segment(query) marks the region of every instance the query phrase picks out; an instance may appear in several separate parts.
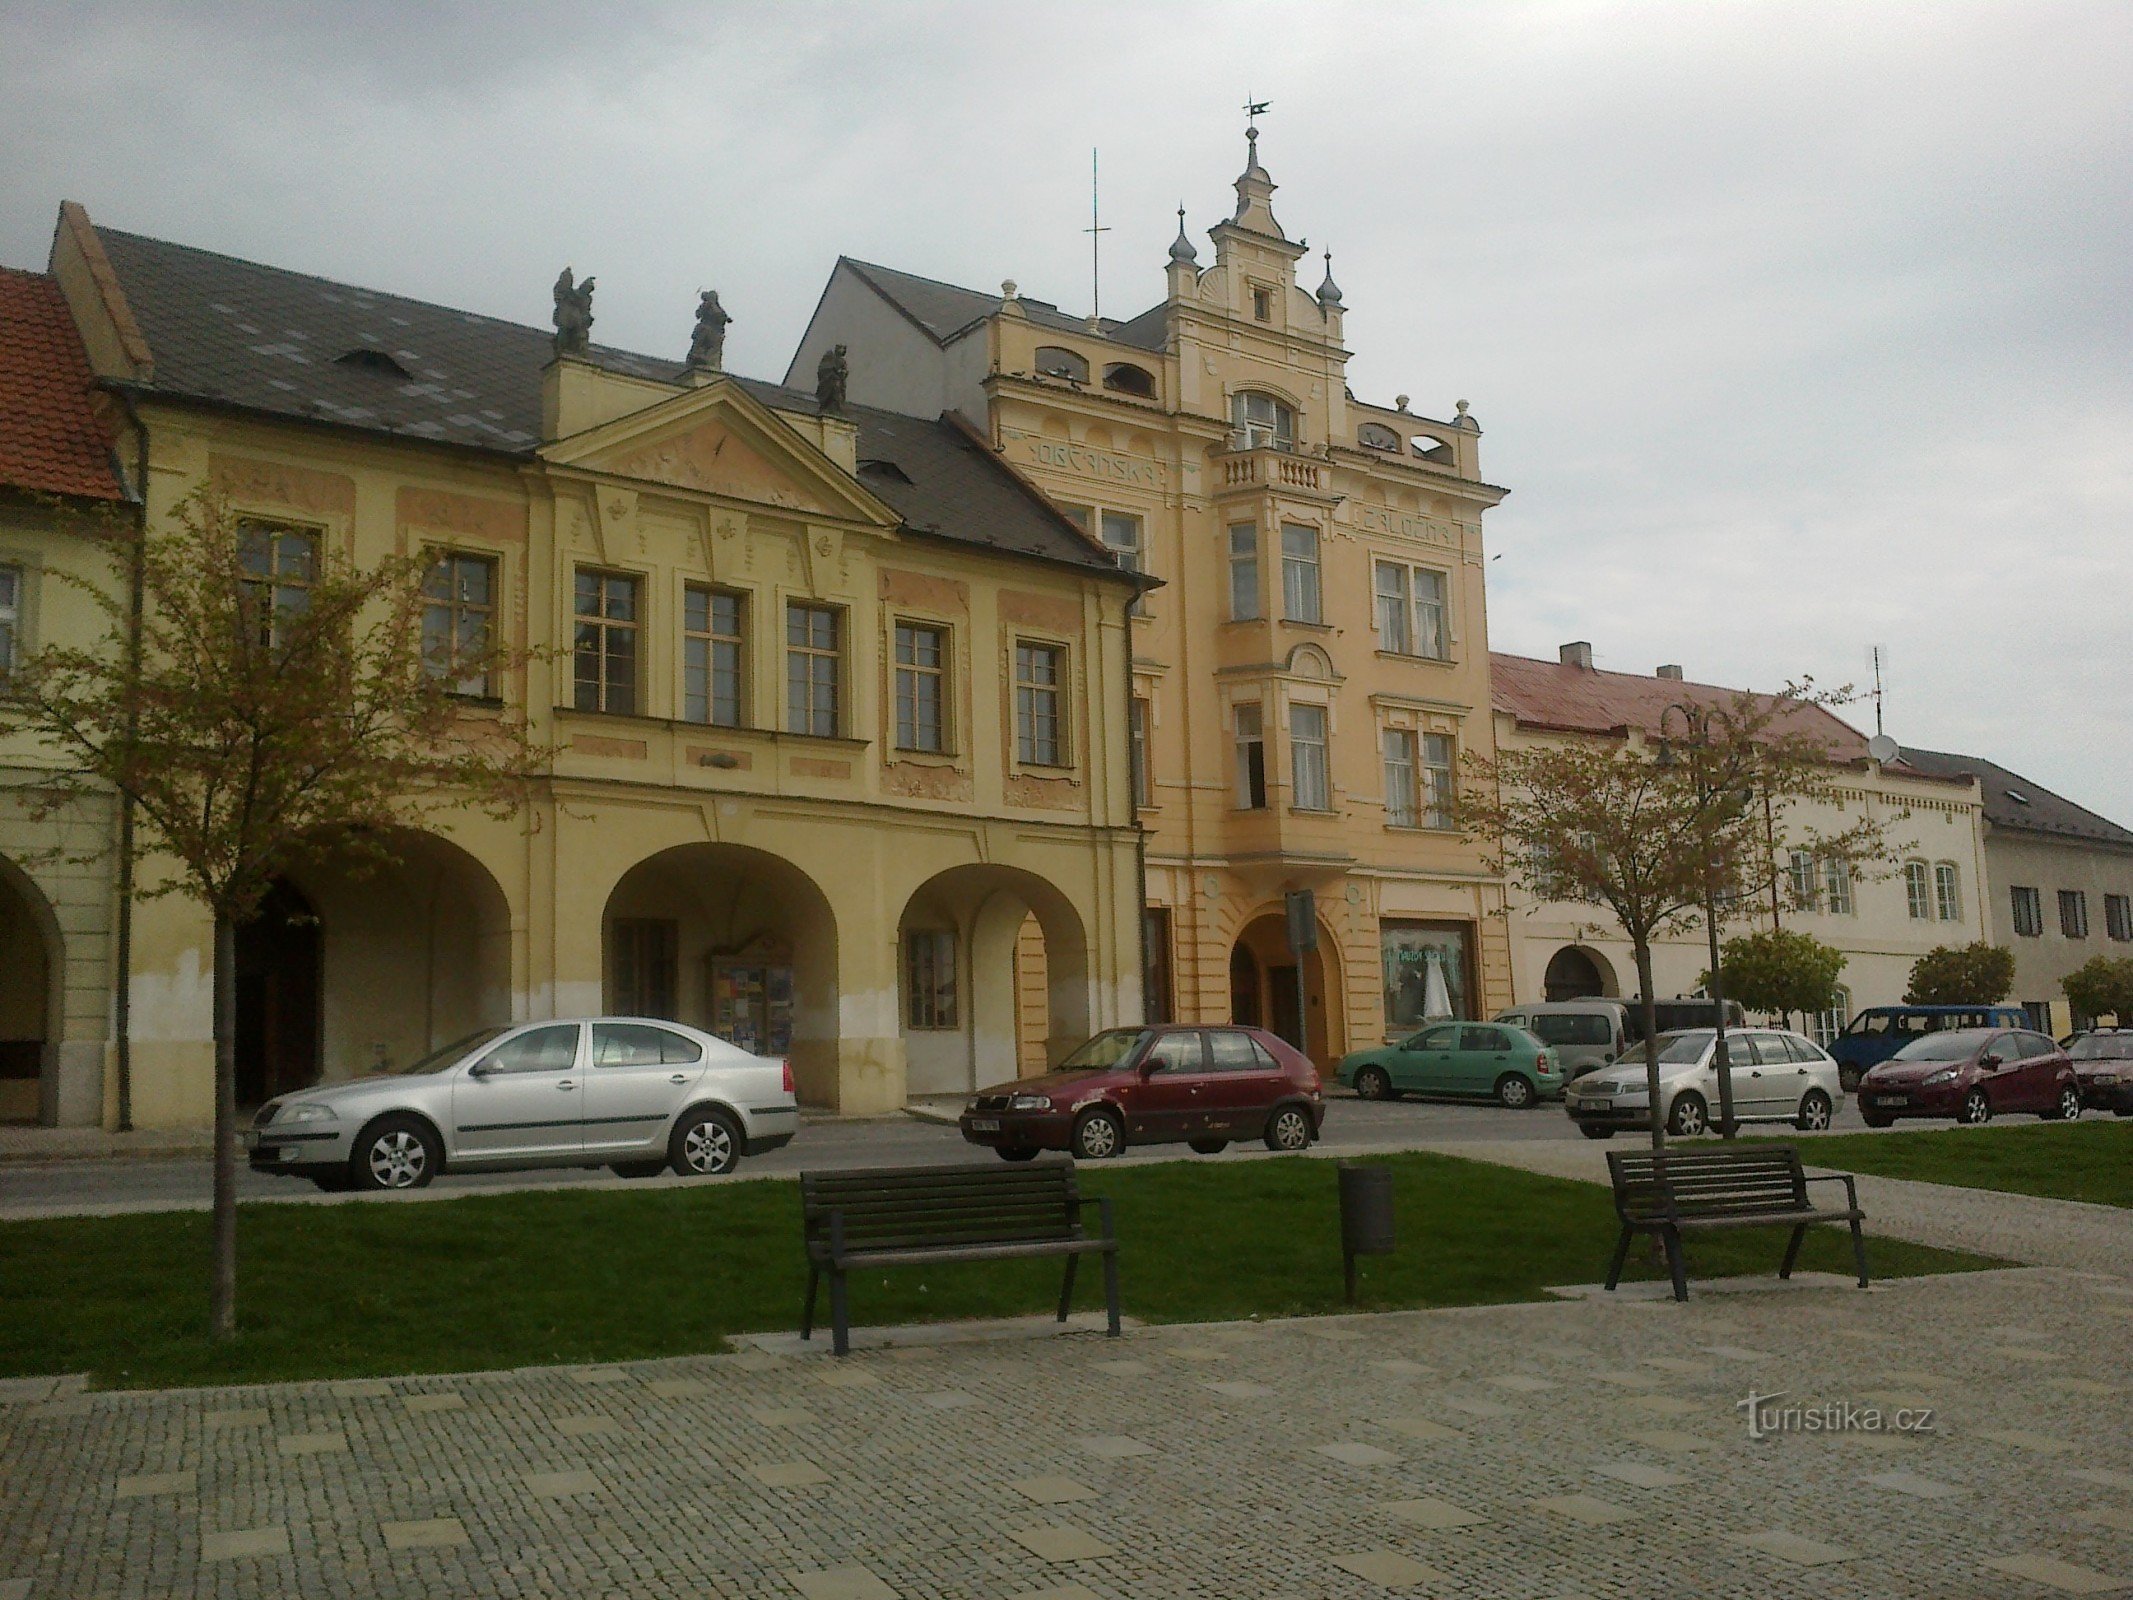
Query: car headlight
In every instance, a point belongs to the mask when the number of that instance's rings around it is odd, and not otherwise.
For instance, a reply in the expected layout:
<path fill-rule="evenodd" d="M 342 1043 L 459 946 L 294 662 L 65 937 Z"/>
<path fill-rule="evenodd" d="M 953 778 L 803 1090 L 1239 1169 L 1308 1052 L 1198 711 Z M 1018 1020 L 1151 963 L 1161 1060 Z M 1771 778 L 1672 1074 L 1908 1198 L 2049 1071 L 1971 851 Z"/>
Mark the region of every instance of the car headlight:
<path fill-rule="evenodd" d="M 1945 1068 L 1930 1073 L 1921 1080 L 1921 1087 L 1929 1087 L 1953 1081 L 1958 1074 L 1955 1068 Z"/>
<path fill-rule="evenodd" d="M 1012 1111 L 1046 1111 L 1051 1109 L 1051 1101 L 1045 1094 L 1014 1094 L 1009 1100 L 1008 1109 Z"/>
<path fill-rule="evenodd" d="M 337 1121 L 336 1112 L 328 1105 L 316 1103 L 297 1103 L 285 1107 L 277 1119 L 279 1123 Z"/>

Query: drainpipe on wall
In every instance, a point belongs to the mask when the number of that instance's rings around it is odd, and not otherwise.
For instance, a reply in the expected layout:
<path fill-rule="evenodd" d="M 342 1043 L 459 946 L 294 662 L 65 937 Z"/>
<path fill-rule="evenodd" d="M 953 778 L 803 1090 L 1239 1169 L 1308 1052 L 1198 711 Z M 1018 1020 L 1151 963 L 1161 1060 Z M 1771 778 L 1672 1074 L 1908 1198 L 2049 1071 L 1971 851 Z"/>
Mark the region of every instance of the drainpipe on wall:
<path fill-rule="evenodd" d="M 1128 784 L 1129 792 L 1129 813 L 1135 829 L 1137 947 L 1139 951 L 1140 981 L 1143 993 L 1140 1020 L 1144 1025 L 1148 1019 L 1149 996 L 1147 990 L 1149 970 L 1146 855 L 1147 831 L 1142 821 L 1132 758 L 1132 709 L 1135 697 L 1134 690 L 1133 607 L 1143 591 L 1138 586 L 1124 605 L 1122 634 L 1125 662 L 1124 684 L 1128 695 L 1127 724 L 1129 739 Z M 1150 705 L 1150 722 L 1144 729 L 1143 771 L 1147 771 L 1153 755 L 1152 703 Z"/>
<path fill-rule="evenodd" d="M 134 805 L 130 795 L 119 796 L 118 895 L 114 958 L 116 973 L 114 996 L 115 1067 L 117 1076 L 117 1130 L 132 1131 L 131 997 L 132 931 L 135 867 L 135 834 Z M 136 477 L 131 497 L 134 504 L 136 540 L 130 564 L 126 671 L 129 682 L 137 681 L 141 658 L 144 603 L 144 561 L 147 524 L 148 439 L 145 427 L 129 396 L 117 392 L 116 398 L 133 429 L 136 443 Z M 129 708 L 128 735 L 130 740 L 134 725 L 133 714 Z"/>

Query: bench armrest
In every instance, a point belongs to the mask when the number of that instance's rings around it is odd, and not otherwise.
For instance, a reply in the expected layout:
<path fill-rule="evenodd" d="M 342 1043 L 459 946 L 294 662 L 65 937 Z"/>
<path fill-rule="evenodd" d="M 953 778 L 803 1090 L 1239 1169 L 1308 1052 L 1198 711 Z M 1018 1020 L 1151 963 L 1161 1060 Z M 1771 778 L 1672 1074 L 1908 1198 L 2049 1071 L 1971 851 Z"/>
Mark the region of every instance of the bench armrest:
<path fill-rule="evenodd" d="M 1848 1209 L 1857 1210 L 1858 1204 L 1855 1179 L 1853 1175 L 1845 1173 L 1831 1173 L 1804 1176 L 1804 1183 L 1823 1182 L 1841 1182 L 1846 1188 Z"/>

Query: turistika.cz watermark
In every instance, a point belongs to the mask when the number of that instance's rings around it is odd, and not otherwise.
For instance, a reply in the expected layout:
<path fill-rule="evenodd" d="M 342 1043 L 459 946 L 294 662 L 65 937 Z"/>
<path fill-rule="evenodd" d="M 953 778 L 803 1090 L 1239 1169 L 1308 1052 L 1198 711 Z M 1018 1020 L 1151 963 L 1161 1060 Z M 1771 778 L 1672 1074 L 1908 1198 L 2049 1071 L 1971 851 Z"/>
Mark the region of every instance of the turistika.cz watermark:
<path fill-rule="evenodd" d="M 1936 1432 L 1936 1408 L 1887 1408 L 1844 1401 L 1785 1403 L 1788 1391 L 1763 1394 L 1753 1391 L 1735 1407 L 1745 1413 L 1750 1440 L 1788 1433 L 1820 1434 L 1833 1433 L 1920 1434 Z"/>

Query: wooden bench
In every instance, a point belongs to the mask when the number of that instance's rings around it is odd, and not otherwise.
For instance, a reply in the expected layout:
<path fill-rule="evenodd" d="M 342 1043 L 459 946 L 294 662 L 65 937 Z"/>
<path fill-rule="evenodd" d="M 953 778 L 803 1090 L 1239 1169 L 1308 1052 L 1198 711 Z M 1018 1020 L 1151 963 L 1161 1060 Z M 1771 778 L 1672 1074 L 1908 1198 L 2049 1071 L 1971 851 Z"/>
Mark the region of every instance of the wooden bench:
<path fill-rule="evenodd" d="M 968 1165 L 802 1173 L 800 1180 L 809 1274 L 801 1337 L 811 1339 L 819 1278 L 829 1275 L 835 1354 L 849 1353 L 846 1277 L 850 1270 L 1034 1257 L 1064 1257 L 1065 1266 L 1057 1319 L 1068 1317 L 1079 1258 L 1089 1253 L 1102 1256 L 1110 1337 L 1120 1336 L 1117 1252 L 1111 1202 L 1099 1197 L 1100 1233 L 1090 1234 L 1085 1226 L 1072 1162 L 1044 1162 L 1013 1168 Z"/>
<path fill-rule="evenodd" d="M 1650 1153 L 1610 1152 L 1607 1157 L 1621 1231 L 1605 1283 L 1609 1291 L 1615 1290 L 1635 1233 L 1656 1234 L 1664 1244 L 1677 1301 L 1688 1298 L 1680 1232 L 1685 1229 L 1718 1229 L 1791 1223 L 1792 1232 L 1779 1272 L 1780 1279 L 1791 1276 L 1808 1227 L 1819 1224 L 1849 1224 L 1860 1287 L 1868 1287 L 1868 1275 L 1855 1182 L 1847 1173 L 1808 1177 L 1793 1146 L 1727 1145 L 1718 1148 Z M 1844 1209 L 1819 1209 L 1808 1199 L 1808 1183 L 1842 1182 L 1848 1198 Z"/>

